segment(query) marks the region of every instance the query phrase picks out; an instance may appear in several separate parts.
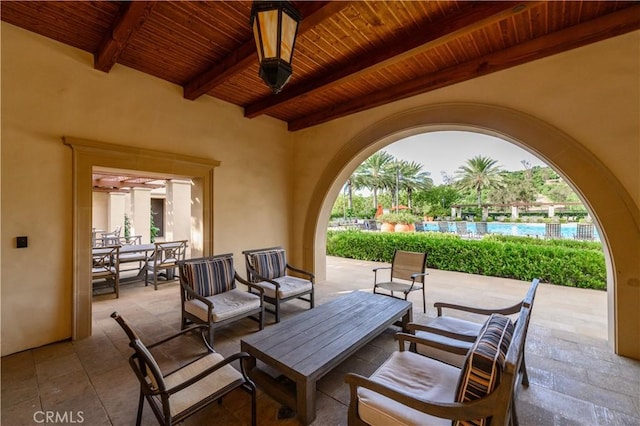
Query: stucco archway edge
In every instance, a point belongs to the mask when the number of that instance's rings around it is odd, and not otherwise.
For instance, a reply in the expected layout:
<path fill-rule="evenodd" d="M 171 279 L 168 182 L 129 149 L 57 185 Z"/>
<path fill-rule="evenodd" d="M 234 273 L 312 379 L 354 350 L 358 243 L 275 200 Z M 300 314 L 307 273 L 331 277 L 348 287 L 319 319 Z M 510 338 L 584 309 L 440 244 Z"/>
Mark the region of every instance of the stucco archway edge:
<path fill-rule="evenodd" d="M 345 144 L 330 160 L 317 181 L 306 213 L 302 245 L 304 265 L 323 278 L 325 271 L 326 225 L 333 202 L 343 183 L 356 166 L 371 154 L 389 144 L 409 136 L 430 131 L 464 129 L 501 137 L 518 145 L 537 155 L 557 170 L 580 195 L 592 213 L 605 247 L 607 266 L 609 305 L 609 340 L 618 354 L 640 360 L 640 309 L 640 212 L 627 191 L 612 172 L 594 155 L 581 144 L 559 129 L 541 120 L 519 111 L 492 105 L 461 103 L 453 103 L 427 106 L 409 110 L 390 116 L 365 129 Z"/>

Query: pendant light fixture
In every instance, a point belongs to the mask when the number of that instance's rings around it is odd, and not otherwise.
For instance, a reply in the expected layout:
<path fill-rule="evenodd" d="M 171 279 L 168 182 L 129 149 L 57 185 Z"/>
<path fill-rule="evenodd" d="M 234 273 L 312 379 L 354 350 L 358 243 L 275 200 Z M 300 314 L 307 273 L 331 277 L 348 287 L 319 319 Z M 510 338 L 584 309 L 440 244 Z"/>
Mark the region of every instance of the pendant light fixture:
<path fill-rule="evenodd" d="M 279 93 L 292 75 L 292 62 L 296 38 L 301 16 L 290 1 L 254 1 L 252 6 L 251 21 L 256 44 L 259 62 L 259 75 L 275 94 Z"/>

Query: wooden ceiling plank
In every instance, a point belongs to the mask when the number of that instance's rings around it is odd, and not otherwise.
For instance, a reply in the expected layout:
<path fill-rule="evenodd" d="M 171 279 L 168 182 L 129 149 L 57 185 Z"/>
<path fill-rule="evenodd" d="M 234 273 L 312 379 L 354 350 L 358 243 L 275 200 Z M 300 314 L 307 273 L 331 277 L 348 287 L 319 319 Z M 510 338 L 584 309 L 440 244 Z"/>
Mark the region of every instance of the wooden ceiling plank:
<path fill-rule="evenodd" d="M 223 83 L 232 76 L 243 71 L 250 65 L 257 60 L 255 48 L 255 41 L 251 38 L 222 60 L 184 85 L 184 98 L 193 100 L 205 94 L 217 86 Z M 300 10 L 304 17 L 299 27 L 298 34 L 299 35 L 312 28 L 319 23 L 348 6 L 352 2 L 325 2 L 305 2 L 301 4 Z"/>
<path fill-rule="evenodd" d="M 127 3 L 127 9 L 115 20 L 113 25 L 109 30 L 94 55 L 94 68 L 108 73 L 117 61 L 119 56 L 126 47 L 129 41 L 136 31 L 143 25 L 144 21 L 148 18 L 157 1 L 136 1 Z"/>
<path fill-rule="evenodd" d="M 635 5 L 539 38 L 531 40 L 492 54 L 466 62 L 402 84 L 376 92 L 289 122 L 288 130 L 293 131 L 306 128 L 361 111 L 458 83 L 562 52 L 640 29 L 640 5 Z"/>
<path fill-rule="evenodd" d="M 268 97 L 245 107 L 245 117 L 252 118 L 270 111 L 285 103 L 321 90 L 325 90 L 338 85 L 362 75 L 404 60 L 415 55 L 446 43 L 462 35 L 508 18 L 513 15 L 522 13 L 524 9 L 516 8 L 520 3 L 500 2 L 479 2 L 470 3 L 449 19 L 433 23 L 429 31 L 418 31 L 414 36 L 405 39 L 373 54 L 366 54 L 361 57 L 350 60 L 348 64 L 332 73 L 316 78 L 311 82 L 302 83 L 288 88 L 276 97 Z M 520 4 L 529 9 L 540 2 L 528 2 Z"/>

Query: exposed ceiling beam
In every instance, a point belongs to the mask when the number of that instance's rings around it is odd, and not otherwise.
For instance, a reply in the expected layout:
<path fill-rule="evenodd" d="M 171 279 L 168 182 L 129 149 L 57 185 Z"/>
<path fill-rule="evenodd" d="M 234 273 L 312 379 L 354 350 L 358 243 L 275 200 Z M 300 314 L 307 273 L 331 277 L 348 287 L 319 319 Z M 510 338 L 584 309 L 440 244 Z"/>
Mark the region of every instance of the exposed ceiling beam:
<path fill-rule="evenodd" d="M 121 53 L 126 47 L 133 34 L 140 28 L 151 13 L 151 12 L 157 1 L 134 1 L 125 3 L 123 11 L 114 22 L 112 26 L 102 41 L 97 51 L 94 55 L 94 68 L 108 73 L 117 61 Z"/>
<path fill-rule="evenodd" d="M 442 45 L 463 35 L 477 30 L 515 15 L 522 13 L 529 8 L 535 7 L 539 2 L 514 3 L 508 2 L 472 2 L 465 4 L 459 12 L 452 16 L 429 24 L 426 29 L 422 29 L 394 44 L 375 52 L 365 54 L 358 58 L 349 60 L 348 64 L 343 64 L 333 72 L 298 84 L 277 95 L 277 97 L 269 96 L 245 107 L 245 117 L 253 118 L 259 115 L 264 114 L 282 105 L 321 90 L 325 90 L 335 86 L 357 78 L 366 73 L 370 73 L 426 51 L 438 45 Z"/>
<path fill-rule="evenodd" d="M 589 44 L 637 30 L 640 26 L 640 5 L 635 5 L 542 37 L 531 40 L 504 50 L 500 51 L 397 85 L 309 115 L 290 121 L 288 127 L 292 131 L 299 130 L 382 105 L 492 73 Z"/>
<path fill-rule="evenodd" d="M 255 43 L 253 37 L 227 56 L 221 61 L 199 75 L 184 85 L 184 98 L 193 100 L 205 94 L 217 86 L 223 83 L 236 74 L 241 72 L 250 66 L 257 58 Z M 342 1 L 315 1 L 311 2 L 301 2 L 299 9 L 303 16 L 298 31 L 299 36 L 319 23 L 348 6 L 352 2 Z"/>
<path fill-rule="evenodd" d="M 92 189 L 92 192 L 96 192 L 115 193 L 129 193 L 132 192 L 128 189 L 118 189 L 102 187 L 95 187 L 95 185 Z"/>

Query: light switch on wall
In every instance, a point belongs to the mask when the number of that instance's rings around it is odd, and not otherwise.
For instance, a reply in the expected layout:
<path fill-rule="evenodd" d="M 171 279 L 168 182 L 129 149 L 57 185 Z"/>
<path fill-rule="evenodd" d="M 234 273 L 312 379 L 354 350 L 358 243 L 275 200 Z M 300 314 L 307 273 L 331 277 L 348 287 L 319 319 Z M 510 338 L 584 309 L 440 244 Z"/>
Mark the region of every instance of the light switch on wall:
<path fill-rule="evenodd" d="M 28 237 L 26 236 L 20 236 L 16 237 L 16 247 L 19 248 L 24 248 L 28 247 Z"/>

